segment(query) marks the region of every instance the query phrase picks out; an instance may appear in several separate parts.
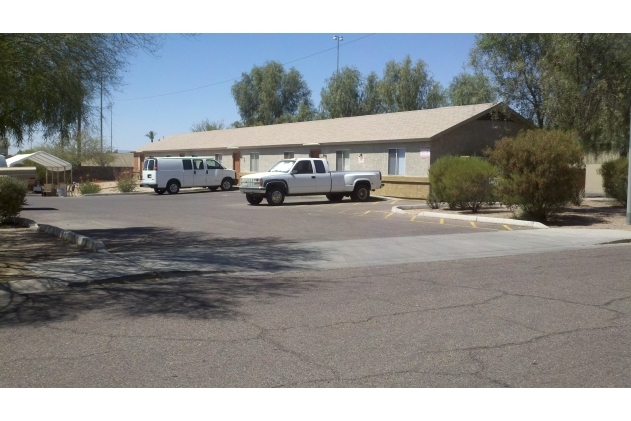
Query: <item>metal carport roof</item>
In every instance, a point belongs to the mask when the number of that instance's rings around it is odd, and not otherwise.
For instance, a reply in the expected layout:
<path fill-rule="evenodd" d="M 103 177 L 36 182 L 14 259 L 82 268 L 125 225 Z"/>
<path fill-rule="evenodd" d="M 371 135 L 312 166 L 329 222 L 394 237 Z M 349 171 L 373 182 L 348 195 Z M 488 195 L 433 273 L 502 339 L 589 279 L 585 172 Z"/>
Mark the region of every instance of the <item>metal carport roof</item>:
<path fill-rule="evenodd" d="M 46 152 L 40 151 L 28 154 L 22 154 L 6 159 L 7 165 L 11 167 L 20 162 L 26 160 L 30 160 L 44 166 L 47 170 L 54 171 L 64 171 L 72 169 L 72 165 L 66 161 L 52 155 Z"/>

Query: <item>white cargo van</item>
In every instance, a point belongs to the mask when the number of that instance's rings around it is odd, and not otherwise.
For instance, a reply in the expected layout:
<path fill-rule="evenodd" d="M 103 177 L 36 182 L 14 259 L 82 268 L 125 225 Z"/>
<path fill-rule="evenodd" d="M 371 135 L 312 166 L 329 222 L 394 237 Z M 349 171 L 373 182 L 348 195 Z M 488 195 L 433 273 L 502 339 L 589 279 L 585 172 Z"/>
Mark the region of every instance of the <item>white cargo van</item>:
<path fill-rule="evenodd" d="M 152 187 L 156 193 L 162 194 L 166 191 L 170 194 L 177 194 L 181 188 L 200 187 L 206 187 L 213 191 L 218 189 L 229 190 L 237 183 L 235 171 L 226 169 L 212 157 L 202 157 L 193 156 L 189 157 L 148 157 L 144 162 L 140 187 Z"/>

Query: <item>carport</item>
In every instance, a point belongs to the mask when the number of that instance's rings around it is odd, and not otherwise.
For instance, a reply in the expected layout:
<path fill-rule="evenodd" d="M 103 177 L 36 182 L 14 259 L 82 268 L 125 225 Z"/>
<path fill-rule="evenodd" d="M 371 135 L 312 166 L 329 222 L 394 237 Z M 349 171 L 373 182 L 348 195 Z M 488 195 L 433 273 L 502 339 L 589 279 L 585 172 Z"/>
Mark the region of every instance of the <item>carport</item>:
<path fill-rule="evenodd" d="M 72 164 L 62 159 L 43 151 L 37 151 L 37 152 L 26 154 L 20 154 L 7 159 L 7 165 L 10 167 L 15 166 L 22 161 L 29 160 L 45 167 L 46 171 L 46 183 L 48 186 L 48 172 L 51 171 L 51 184 L 59 185 L 59 174 L 63 172 L 62 183 L 63 187 L 65 190 L 66 182 L 66 171 L 70 171 L 70 180 L 72 180 Z M 55 174 L 58 181 L 55 184 Z"/>

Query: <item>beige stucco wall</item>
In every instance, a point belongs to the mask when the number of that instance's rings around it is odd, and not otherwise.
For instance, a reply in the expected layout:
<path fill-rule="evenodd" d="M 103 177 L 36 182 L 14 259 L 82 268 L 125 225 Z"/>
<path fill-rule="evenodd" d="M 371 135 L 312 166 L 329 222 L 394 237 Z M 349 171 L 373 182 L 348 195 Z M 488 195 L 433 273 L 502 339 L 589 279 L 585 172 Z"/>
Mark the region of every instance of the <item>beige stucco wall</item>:
<path fill-rule="evenodd" d="M 450 131 L 432 140 L 431 161 L 433 163 L 439 158 L 446 155 L 467 156 L 483 156 L 482 151 L 488 147 L 493 147 L 496 141 L 504 137 L 515 136 L 521 130 L 528 126 L 519 122 L 510 122 L 486 120 L 476 120 Z"/>

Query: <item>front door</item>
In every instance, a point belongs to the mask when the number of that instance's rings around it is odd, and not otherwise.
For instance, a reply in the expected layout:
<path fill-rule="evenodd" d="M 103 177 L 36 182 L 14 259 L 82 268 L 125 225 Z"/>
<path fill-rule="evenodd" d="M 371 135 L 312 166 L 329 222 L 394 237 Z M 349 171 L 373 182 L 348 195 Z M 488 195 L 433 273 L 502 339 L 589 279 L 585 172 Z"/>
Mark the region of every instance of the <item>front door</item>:
<path fill-rule="evenodd" d="M 310 160 L 300 160 L 292 169 L 298 172 L 292 174 L 293 179 L 290 185 L 290 193 L 295 194 L 308 194 L 316 192 L 316 178 L 314 173 L 312 164 Z"/>
<path fill-rule="evenodd" d="M 240 152 L 233 152 L 233 170 L 234 170 L 236 174 L 235 176 L 237 180 L 240 180 L 240 164 L 241 156 Z"/>

